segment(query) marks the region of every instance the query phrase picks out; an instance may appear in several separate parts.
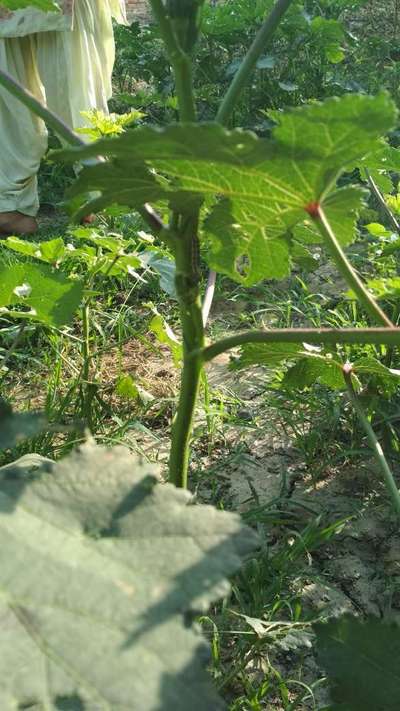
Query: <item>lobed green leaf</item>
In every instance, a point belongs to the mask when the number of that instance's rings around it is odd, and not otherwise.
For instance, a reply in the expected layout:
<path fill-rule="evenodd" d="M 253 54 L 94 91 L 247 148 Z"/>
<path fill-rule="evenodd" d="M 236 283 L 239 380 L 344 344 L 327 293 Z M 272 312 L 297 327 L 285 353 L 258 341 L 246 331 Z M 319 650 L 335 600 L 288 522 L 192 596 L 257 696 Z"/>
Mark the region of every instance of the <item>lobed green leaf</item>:
<path fill-rule="evenodd" d="M 397 623 L 370 617 L 366 621 L 347 615 L 338 619 L 314 626 L 317 638 L 317 650 L 320 661 L 327 671 L 330 680 L 335 711 L 381 711 L 395 711 L 399 708 L 400 690 L 400 629 Z"/>
<path fill-rule="evenodd" d="M 180 209 L 188 211 L 192 194 L 202 197 L 210 207 L 204 225 L 209 247 L 207 259 L 211 267 L 248 286 L 264 278 L 281 278 L 289 272 L 291 230 L 304 219 L 308 205 L 320 202 L 344 246 L 354 239 L 354 222 L 363 195 L 352 187 L 336 191 L 336 182 L 342 172 L 383 150 L 382 136 L 396 124 L 395 105 L 385 93 L 378 96 L 348 95 L 286 112 L 274 112 L 273 117 L 278 123 L 270 140 L 242 130 L 229 131 L 216 124 L 175 125 L 164 129 L 144 127 L 110 140 L 61 152 L 60 158 L 73 160 L 102 155 L 113 160 L 84 170 L 73 189 L 73 195 L 92 190 L 101 191 L 96 207 L 116 202 L 136 206 L 146 201 L 170 199 Z M 93 209 L 92 203 L 85 209 Z"/>
<path fill-rule="evenodd" d="M 240 566 L 240 559 L 258 544 L 254 533 L 243 526 L 238 516 L 217 511 L 211 507 L 191 505 L 190 493 L 157 483 L 152 466 L 135 459 L 126 449 L 104 450 L 89 443 L 56 465 L 39 469 L 34 476 L 17 466 L 0 473 L 0 591 L 0 652 L 3 666 L 0 681 L 0 708 L 5 711 L 29 706 L 61 708 L 62 699 L 68 699 L 75 709 L 137 709 L 175 711 L 220 709 L 224 707 L 206 675 L 207 647 L 198 631 L 190 625 L 193 616 L 229 590 L 226 578 Z"/>
<path fill-rule="evenodd" d="M 44 264 L 42 265 L 17 263 L 11 266 L 0 265 L 0 310 L 20 318 L 29 318 L 49 326 L 60 327 L 70 322 L 78 308 L 82 299 L 83 287 L 81 282 L 72 280 L 61 273 Z"/>

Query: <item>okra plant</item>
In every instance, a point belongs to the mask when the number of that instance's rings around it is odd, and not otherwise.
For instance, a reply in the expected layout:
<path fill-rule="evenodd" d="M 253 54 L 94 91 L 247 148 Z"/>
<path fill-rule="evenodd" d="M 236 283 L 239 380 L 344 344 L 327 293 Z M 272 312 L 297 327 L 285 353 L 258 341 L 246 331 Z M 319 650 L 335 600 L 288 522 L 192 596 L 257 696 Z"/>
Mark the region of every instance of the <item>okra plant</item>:
<path fill-rule="evenodd" d="M 198 122 L 193 84 L 196 45 L 200 31 L 203 2 L 195 0 L 188 2 L 152 0 L 151 4 L 173 70 L 181 122 L 164 127 L 141 127 L 110 140 L 103 140 L 61 152 L 58 160 L 87 161 L 100 155 L 106 160 L 83 169 L 70 195 L 81 202 L 78 218 L 116 202 L 138 210 L 156 235 L 172 250 L 176 265 L 176 290 L 180 306 L 183 356 L 182 379 L 178 405 L 173 425 L 168 479 L 184 489 L 187 485 L 193 419 L 203 366 L 218 354 L 239 346 L 245 354 L 250 344 L 259 344 L 259 357 L 269 357 L 265 344 L 303 344 L 373 343 L 391 346 L 399 344 L 399 333 L 350 263 L 343 249 L 355 239 L 355 220 L 364 195 L 360 187 L 337 188 L 337 181 L 343 172 L 359 167 L 362 172 L 371 163 L 376 173 L 398 168 L 399 156 L 382 138 L 396 123 L 397 111 L 387 94 L 376 96 L 350 95 L 288 112 L 273 112 L 276 125 L 271 138 L 259 138 L 253 133 L 230 127 L 233 110 L 257 63 L 292 0 L 277 0 L 237 72 L 213 122 Z M 247 331 L 208 345 L 206 341 L 204 318 L 209 299 L 202 305 L 199 254 L 203 255 L 211 270 L 249 286 L 265 278 L 286 278 L 298 252 L 320 244 L 335 262 L 336 267 L 376 328 L 343 330 L 317 329 Z M 400 502 L 396 487 L 376 441 L 373 450 L 380 463 L 396 509 L 400 513 Z M 352 368 L 346 364 L 342 378 L 354 403 Z M 168 222 L 161 222 L 157 212 L 157 203 L 170 209 Z"/>
<path fill-rule="evenodd" d="M 332 348 L 338 344 L 377 344 L 391 348 L 400 345 L 400 333 L 351 264 L 344 250 L 355 238 L 355 223 L 365 193 L 357 186 L 338 187 L 338 180 L 345 171 L 374 169 L 375 174 L 400 168 L 399 156 L 382 138 L 396 125 L 397 111 L 389 96 L 348 95 L 287 112 L 270 114 L 276 125 L 268 139 L 232 126 L 233 110 L 258 61 L 294 0 L 277 0 L 259 30 L 212 122 L 198 121 L 193 81 L 204 0 L 149 0 L 174 74 L 180 121 L 165 127 L 145 126 L 88 145 L 5 74 L 0 72 L 0 83 L 45 120 L 71 147 L 58 153 L 58 160 L 83 163 L 84 167 L 70 192 L 78 218 L 116 203 L 138 212 L 159 240 L 166 244 L 175 258 L 175 286 L 180 309 L 182 348 L 182 375 L 178 404 L 172 428 L 168 481 L 183 489 L 187 488 L 193 420 L 204 366 L 220 354 L 239 347 L 242 363 L 270 362 L 280 350 L 283 359 L 303 355 L 303 343 Z M 151 636 L 153 619 L 163 620 L 164 609 L 156 599 L 149 610 L 144 586 L 140 622 L 132 620 L 132 633 L 121 657 L 121 628 L 127 633 L 130 621 L 129 595 L 134 593 L 135 580 L 123 572 L 128 556 L 126 542 L 132 544 L 152 510 L 146 511 L 146 486 L 152 491 L 154 480 L 140 479 L 131 502 L 121 473 L 130 465 L 102 452 L 103 463 L 109 457 L 110 477 L 104 464 L 100 476 L 93 459 L 85 464 L 92 475 L 88 484 L 76 482 L 75 473 L 88 451 L 59 466 L 54 483 L 44 474 L 26 491 L 7 485 L 3 494 L 10 511 L 21 501 L 44 517 L 47 524 L 31 536 L 46 534 L 42 551 L 54 559 L 65 550 L 59 586 L 49 593 L 49 604 L 65 604 L 62 585 L 68 579 L 68 546 L 78 545 L 79 560 L 84 568 L 91 554 L 90 571 L 100 582 L 98 599 L 84 599 L 81 614 L 91 616 L 101 600 L 97 622 L 101 629 L 95 640 L 107 645 L 106 627 L 112 638 L 111 652 L 120 662 L 123 676 L 136 662 L 133 643 L 147 638 L 150 650 L 158 640 Z M 264 279 L 285 279 L 293 262 L 316 244 L 327 252 L 372 323 L 367 329 L 275 329 L 240 332 L 213 343 L 207 342 L 205 318 L 210 303 L 209 292 L 202 304 L 200 258 L 204 258 L 211 272 L 209 283 L 211 293 L 215 273 L 223 274 L 248 287 Z M 83 659 L 84 671 L 91 680 L 84 693 L 98 701 L 105 685 L 107 702 L 95 708 L 154 708 L 154 696 L 139 695 L 135 706 L 128 703 L 141 686 L 132 682 L 124 694 L 112 696 L 116 665 L 98 664 L 95 677 Z M 339 375 L 360 415 L 396 509 L 400 515 L 400 497 L 393 475 L 357 398 L 357 364 L 339 364 Z M 118 616 L 113 621 L 107 605 L 109 590 L 100 570 L 106 559 L 121 600 Z M 80 686 L 64 682 L 77 647 L 71 644 L 63 661 L 57 668 L 60 699 Z M 24 608 L 19 606 L 16 615 L 21 627 L 37 640 L 37 629 Z M 69 533 L 92 536 L 88 550 L 69 538 Z M 65 518 L 57 535 L 46 532 L 59 515 Z M 43 612 L 40 624 L 47 645 L 53 645 Z M 168 535 L 158 510 L 157 538 Z M 172 507 L 174 499 L 185 502 L 171 487 L 165 493 Z M 176 589 L 170 592 L 171 609 L 177 604 Z M 197 708 L 218 708 L 216 701 L 206 703 Z M 192 672 L 187 668 L 183 675 L 186 688 Z M 63 629 L 66 620 L 56 616 L 56 626 Z M 50 10 L 50 2 L 33 3 Z M 185 696 L 181 709 L 193 701 Z M 19 524 L 24 531 L 24 507 Z M 24 549 L 21 559 L 23 564 L 29 552 Z M 115 483 L 117 494 L 113 495 L 109 487 Z M 168 213 L 168 220 L 161 220 L 160 213 Z M 54 538 L 54 549 L 48 544 L 52 534 Z M 143 563 L 144 581 L 149 572 Z M 32 663 L 39 665 L 40 658 L 32 657 Z M 174 530 L 181 531 L 181 518 Z M 187 518 L 187 528 L 196 525 Z M 183 669 L 183 654 L 177 668 Z M 86 584 L 86 570 L 80 582 Z"/>
<path fill-rule="evenodd" d="M 355 238 L 355 221 L 362 202 L 362 190 L 357 187 L 337 188 L 337 180 L 343 172 L 359 167 L 364 171 L 370 162 L 378 173 L 399 167 L 398 153 L 381 138 L 396 124 L 396 108 L 388 96 L 349 95 L 285 113 L 273 112 L 276 127 L 268 140 L 230 125 L 234 108 L 257 63 L 293 0 L 277 0 L 259 30 L 220 106 L 214 122 L 198 122 L 193 84 L 196 45 L 201 31 L 203 0 L 150 0 L 174 75 L 181 122 L 164 127 L 144 127 L 84 146 L 80 138 L 6 76 L 2 75 L 1 83 L 44 118 L 73 148 L 61 152 L 59 160 L 81 161 L 86 165 L 70 192 L 75 202 L 80 201 L 77 218 L 116 202 L 138 211 L 153 231 L 173 251 L 176 267 L 176 291 L 180 305 L 183 357 L 181 388 L 172 433 L 168 479 L 179 487 L 187 487 L 193 419 L 203 366 L 217 355 L 235 347 L 247 348 L 248 344 L 305 343 L 323 345 L 343 343 L 376 343 L 391 347 L 399 343 L 399 333 L 348 260 L 344 250 Z M 351 330 L 299 329 L 245 332 L 212 344 L 206 343 L 205 316 L 209 306 L 209 293 L 202 307 L 199 257 L 202 253 L 212 272 L 210 282 L 212 290 L 214 272 L 223 273 L 242 284 L 251 285 L 265 278 L 285 278 L 297 253 L 316 244 L 322 244 L 376 328 Z M 163 222 L 156 211 L 157 203 L 170 209 L 168 222 Z M 398 513 L 400 502 L 392 477 L 387 481 Z M 375 452 L 387 476 L 387 468 L 375 446 Z M 87 165 L 99 156 L 103 159 L 95 165 Z M 344 382 L 350 387 L 345 371 Z"/>

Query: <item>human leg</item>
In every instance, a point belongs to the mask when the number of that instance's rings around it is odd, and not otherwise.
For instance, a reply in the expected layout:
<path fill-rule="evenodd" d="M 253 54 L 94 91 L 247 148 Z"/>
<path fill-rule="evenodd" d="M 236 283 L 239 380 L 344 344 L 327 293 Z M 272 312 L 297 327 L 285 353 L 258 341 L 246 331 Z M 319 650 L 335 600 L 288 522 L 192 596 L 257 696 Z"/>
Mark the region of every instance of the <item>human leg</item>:
<path fill-rule="evenodd" d="M 25 233 L 35 231 L 36 225 L 34 218 L 38 211 L 37 174 L 41 159 L 47 148 L 47 133 L 43 122 L 24 107 L 4 89 L 0 89 L 0 233 Z M 32 39 L 30 36 L 22 38 L 13 38 L 0 40 L 0 67 L 33 93 L 38 99 L 43 100 L 43 90 L 37 70 Z"/>
<path fill-rule="evenodd" d="M 112 71 L 115 57 L 115 49 L 110 5 L 108 0 L 76 0 L 74 15 L 74 29 L 70 32 L 39 33 L 36 37 L 37 60 L 40 76 L 45 88 L 47 104 L 49 108 L 59 115 L 71 128 L 82 128 L 87 122 L 80 112 L 97 109 L 107 113 L 108 109 L 107 102 L 112 93 L 111 82 Z"/>

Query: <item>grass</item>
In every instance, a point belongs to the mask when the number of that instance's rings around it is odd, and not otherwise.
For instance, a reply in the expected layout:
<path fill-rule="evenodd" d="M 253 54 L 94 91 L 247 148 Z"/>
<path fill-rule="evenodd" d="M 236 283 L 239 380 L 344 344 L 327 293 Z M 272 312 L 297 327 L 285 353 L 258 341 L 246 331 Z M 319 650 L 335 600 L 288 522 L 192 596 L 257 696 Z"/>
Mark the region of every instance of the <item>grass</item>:
<path fill-rule="evenodd" d="M 335 591 L 342 605 L 357 606 L 359 597 L 345 589 L 326 566 L 332 548 L 335 555 L 346 556 L 346 536 L 352 535 L 354 522 L 376 520 L 368 505 L 368 496 L 373 496 L 375 510 L 387 512 L 384 493 L 372 478 L 362 434 L 342 394 L 320 386 L 303 392 L 281 390 L 280 382 L 284 369 L 254 368 L 244 375 L 228 369 L 229 359 L 225 358 L 208 369 L 198 410 L 192 465 L 192 487 L 198 497 L 220 508 L 238 510 L 261 535 L 262 547 L 233 582 L 231 597 L 199 621 L 212 646 L 211 674 L 233 711 L 271 708 L 284 711 L 318 709 L 325 700 L 324 678 L 310 650 L 310 624 L 327 614 L 310 601 L 310 590 Z M 90 348 L 92 356 L 93 407 L 91 427 L 97 441 L 111 445 L 122 444 L 164 466 L 168 455 L 168 436 L 177 391 L 178 373 L 167 347 L 159 343 L 148 327 L 156 309 L 175 328 L 178 320 L 174 304 L 160 288 L 156 276 L 148 271 L 143 278 L 113 278 L 100 290 L 90 313 Z M 2 378 L 2 394 L 20 409 L 43 408 L 51 420 L 69 426 L 69 432 L 44 436 L 3 457 L 2 464 L 31 450 L 57 459 L 83 439 L 81 322 L 78 317 L 70 328 L 57 332 L 30 324 L 25 330 Z M 352 302 L 331 293 L 334 274 L 327 272 L 309 288 L 309 275 L 298 271 L 284 283 L 266 283 L 246 291 L 224 278 L 220 279 L 209 330 L 211 336 L 252 326 L 336 325 L 364 324 L 363 316 Z M 99 228 L 107 233 L 117 230 L 131 239 L 143 226 L 135 219 L 102 217 Z M 342 506 L 347 483 L 340 482 L 344 471 L 355 466 L 363 468 L 368 483 L 357 478 L 351 507 Z M 46 219 L 37 240 L 68 236 L 68 225 L 61 212 L 56 212 L 56 222 Z M 17 334 L 15 324 L 2 322 L 1 345 L 6 351 Z M 133 394 L 119 389 L 118 384 L 128 376 L 139 390 Z M 18 256 L 2 247 L 0 259 L 11 264 Z M 399 408 L 396 392 L 390 400 L 393 413 Z M 358 257 L 361 270 L 368 267 L 367 258 Z M 391 428 L 391 443 L 397 447 L 397 433 Z M 391 523 L 385 534 L 392 536 Z"/>
<path fill-rule="evenodd" d="M 335 591 L 343 604 L 357 605 L 358 595 L 346 592 L 326 566 L 332 548 L 336 555 L 347 556 L 346 536 L 352 535 L 354 521 L 375 519 L 365 501 L 373 494 L 375 510 L 387 512 L 384 493 L 371 477 L 371 467 L 359 427 L 342 394 L 320 386 L 303 392 L 281 390 L 280 381 L 285 368 L 271 369 L 254 368 L 243 375 L 227 369 L 229 358 L 211 366 L 204 382 L 197 418 L 192 466 L 192 486 L 198 498 L 225 509 L 238 510 L 261 535 L 262 547 L 234 581 L 231 597 L 199 621 L 212 646 L 211 674 L 233 711 L 271 708 L 284 711 L 318 709 L 325 700 L 324 678 L 310 650 L 310 623 L 326 613 L 310 602 L 310 590 Z M 174 303 L 160 289 L 156 276 L 148 271 L 143 278 L 113 278 L 99 292 L 90 314 L 91 381 L 93 385 L 92 430 L 98 442 L 128 446 L 164 467 L 168 454 L 168 435 L 175 403 L 178 375 L 167 346 L 160 344 L 149 328 L 155 309 L 175 328 L 177 319 Z M 68 425 L 70 430 L 60 435 L 46 435 L 3 457 L 2 463 L 33 450 L 57 459 L 82 440 L 82 323 L 78 317 L 70 328 L 57 332 L 33 325 L 27 326 L 2 378 L 2 394 L 20 409 L 45 408 L 50 420 Z M 332 274 L 327 273 L 310 290 L 308 274 L 298 271 L 283 284 L 267 283 L 246 291 L 224 278 L 220 279 L 209 331 L 212 336 L 252 326 L 337 325 L 363 324 L 363 317 L 353 303 L 331 295 Z M 356 478 L 353 506 L 342 508 L 341 496 L 348 483 L 339 483 L 344 471 L 354 466 L 365 468 L 368 484 Z M 106 232 L 117 230 L 131 239 L 143 226 L 134 218 L 102 218 L 99 227 Z M 47 220 L 37 239 L 68 237 L 68 227 L 61 212 L 54 223 Z M 1 345 L 7 351 L 16 335 L 15 324 L 2 322 Z M 122 378 L 130 377 L 139 391 L 130 394 L 117 388 Z M 10 264 L 18 257 L 3 247 L 0 259 Z M 398 409 L 397 394 L 390 401 L 394 413 Z M 367 259 L 359 258 L 361 269 L 368 267 Z M 391 438 L 397 446 L 397 434 L 391 430 Z M 393 529 L 386 529 L 389 540 Z"/>

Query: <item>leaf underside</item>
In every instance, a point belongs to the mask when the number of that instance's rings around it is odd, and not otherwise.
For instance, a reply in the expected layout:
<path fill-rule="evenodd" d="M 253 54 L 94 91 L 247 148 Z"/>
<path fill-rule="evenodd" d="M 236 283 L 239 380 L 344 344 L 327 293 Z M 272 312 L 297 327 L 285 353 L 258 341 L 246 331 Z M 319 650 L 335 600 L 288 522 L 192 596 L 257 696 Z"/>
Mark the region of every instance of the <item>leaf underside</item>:
<path fill-rule="evenodd" d="M 382 152 L 383 144 L 381 137 L 396 124 L 396 109 L 386 93 L 378 96 L 348 95 L 286 112 L 274 112 L 274 119 L 278 122 L 271 139 L 259 138 L 251 132 L 240 130 L 229 131 L 216 124 L 173 125 L 164 129 L 145 127 L 130 131 L 111 140 L 102 140 L 88 146 L 61 152 L 58 158 L 73 160 L 103 155 L 112 160 L 83 170 L 72 190 L 73 196 L 99 192 L 95 202 L 86 204 L 84 212 L 116 202 L 136 208 L 147 201 L 168 200 L 185 213 L 191 203 L 190 196 L 197 195 L 205 200 L 203 232 L 208 248 L 206 259 L 211 267 L 246 285 L 250 285 L 264 278 L 281 278 L 289 273 L 292 229 L 308 217 L 305 208 L 311 203 L 320 202 L 342 245 L 350 244 L 354 237 L 354 223 L 364 193 L 356 188 L 336 189 L 336 180 L 342 172 Z"/>
<path fill-rule="evenodd" d="M 314 626 L 317 637 L 317 648 L 319 660 L 328 673 L 331 684 L 332 698 L 335 703 L 334 711 L 398 711 L 400 700 L 400 627 L 397 623 L 370 617 L 366 621 L 347 615 L 335 620 Z"/>
<path fill-rule="evenodd" d="M 1 644 L 0 708 L 5 711 L 25 707 L 62 708 L 66 698 L 72 709 L 91 709 L 204 710 L 223 708 L 206 675 L 207 647 L 198 631 L 189 624 L 193 616 L 229 590 L 227 577 L 239 567 L 241 558 L 255 547 L 257 538 L 235 515 L 219 512 L 210 507 L 192 505 L 188 493 L 157 482 L 152 467 L 139 461 L 123 448 L 107 450 L 88 444 L 56 465 L 39 468 L 34 476 L 17 465 L 0 472 L 0 616 Z"/>

